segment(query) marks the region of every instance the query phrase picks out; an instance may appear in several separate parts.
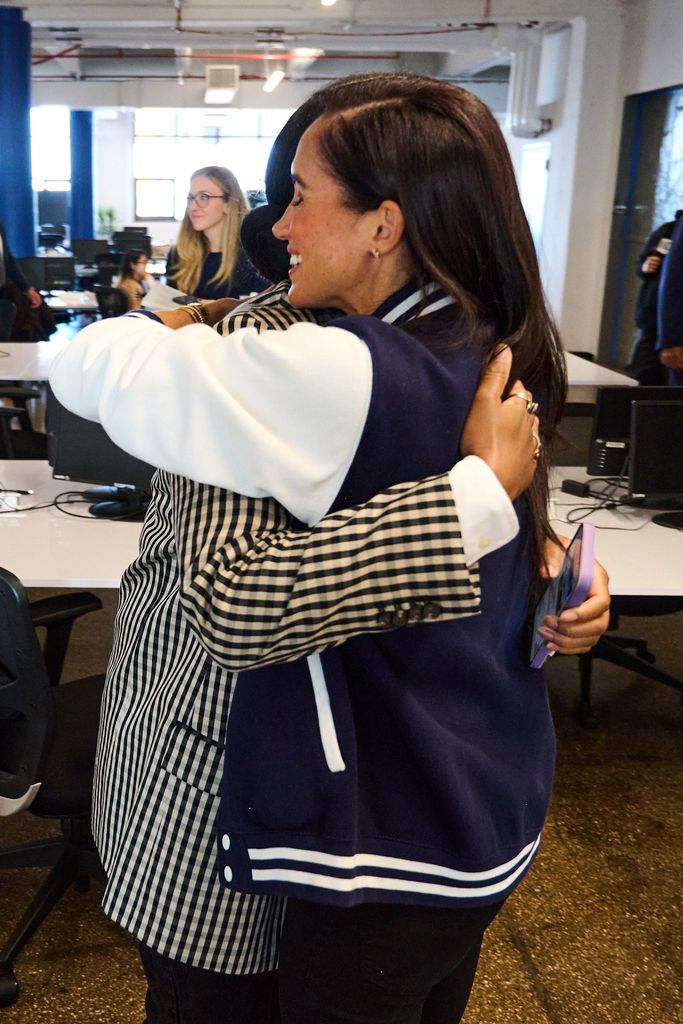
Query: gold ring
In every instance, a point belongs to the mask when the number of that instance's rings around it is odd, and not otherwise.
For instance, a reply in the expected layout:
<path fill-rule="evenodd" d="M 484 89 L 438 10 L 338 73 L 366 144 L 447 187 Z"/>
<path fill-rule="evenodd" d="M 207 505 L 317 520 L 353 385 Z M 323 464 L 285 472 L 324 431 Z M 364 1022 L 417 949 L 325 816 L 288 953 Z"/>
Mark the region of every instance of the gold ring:
<path fill-rule="evenodd" d="M 538 403 L 529 398 L 525 392 L 519 391 L 511 394 L 509 397 L 517 397 L 524 401 L 526 406 L 526 412 L 533 416 L 538 410 Z"/>

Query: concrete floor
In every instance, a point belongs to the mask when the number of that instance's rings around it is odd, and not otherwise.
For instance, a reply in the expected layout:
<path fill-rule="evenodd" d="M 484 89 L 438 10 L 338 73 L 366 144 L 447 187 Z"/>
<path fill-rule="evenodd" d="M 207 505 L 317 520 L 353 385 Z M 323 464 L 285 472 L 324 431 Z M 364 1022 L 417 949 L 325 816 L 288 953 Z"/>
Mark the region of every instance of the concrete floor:
<path fill-rule="evenodd" d="M 547 673 L 559 740 L 555 794 L 539 857 L 529 875 L 489 931 L 466 1019 L 467 1024 L 683 1024 L 683 959 L 681 889 L 683 857 L 683 716 L 678 693 L 601 662 L 596 667 L 594 693 L 600 723 L 594 731 L 581 728 L 574 715 L 578 685 L 575 659 L 554 658 Z M 144 984 L 131 938 L 107 921 L 99 908 L 100 888 L 94 885 L 86 895 L 71 890 L 42 926 L 15 966 L 23 994 L 14 1006 L 0 1009 L 0 1024 L 140 1024 L 143 1019 Z M 95 621 L 78 623 L 66 676 L 101 670 L 109 646 L 114 594 L 103 593 L 106 604 L 93 635 Z M 683 677 L 683 613 L 665 618 L 621 621 L 629 632 L 649 639 L 662 667 Z M 0 931 L 5 934 L 41 877 L 41 871 L 14 871 L 0 875 Z M 2 845 L 49 833 L 50 827 L 26 814 L 0 821 Z"/>

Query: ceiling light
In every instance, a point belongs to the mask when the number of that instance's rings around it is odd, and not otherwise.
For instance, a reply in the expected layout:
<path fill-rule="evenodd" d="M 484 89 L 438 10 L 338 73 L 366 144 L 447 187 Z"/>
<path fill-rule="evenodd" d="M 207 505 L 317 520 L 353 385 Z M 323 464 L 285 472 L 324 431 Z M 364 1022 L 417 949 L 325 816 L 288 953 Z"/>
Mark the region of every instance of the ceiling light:
<path fill-rule="evenodd" d="M 263 86 L 263 92 L 273 92 L 275 89 L 285 77 L 285 72 L 282 66 L 276 66 L 270 73 Z"/>
<path fill-rule="evenodd" d="M 336 2 L 336 0 L 320 0 L 322 6 L 330 7 L 333 6 Z"/>

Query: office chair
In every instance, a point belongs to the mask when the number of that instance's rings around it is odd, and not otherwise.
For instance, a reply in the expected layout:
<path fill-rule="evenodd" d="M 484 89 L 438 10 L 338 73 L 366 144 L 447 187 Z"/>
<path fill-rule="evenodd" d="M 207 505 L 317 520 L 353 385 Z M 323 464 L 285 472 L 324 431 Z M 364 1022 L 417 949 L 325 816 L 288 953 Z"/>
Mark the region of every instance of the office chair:
<path fill-rule="evenodd" d="M 122 254 L 108 252 L 96 255 L 95 259 L 95 263 L 97 267 L 97 284 L 103 286 L 107 287 L 111 286 L 113 277 L 119 272 Z"/>
<path fill-rule="evenodd" d="M 95 676 L 59 684 L 68 638 L 75 619 L 102 606 L 98 598 L 87 592 L 65 594 L 29 604 L 23 585 L 14 575 L 0 567 L 0 818 L 24 811 L 43 817 L 61 820 L 62 835 L 0 849 L 0 869 L 50 866 L 50 871 L 0 951 L 0 1005 L 9 1005 L 18 999 L 19 987 L 12 964 L 46 916 L 73 883 L 83 891 L 91 878 L 105 879 L 91 834 L 90 819 L 91 790 L 103 676 Z M 41 653 L 35 627 L 46 627 L 45 653 Z"/>
<path fill-rule="evenodd" d="M 587 728 L 593 728 L 599 723 L 591 704 L 593 660 L 602 659 L 645 677 L 672 687 L 680 692 L 683 700 L 683 681 L 655 666 L 656 656 L 649 648 L 645 640 L 611 632 L 619 628 L 620 616 L 646 617 L 673 613 L 683 610 L 683 596 L 614 596 L 611 602 L 609 628 L 589 653 L 579 656 L 580 696 L 578 711 L 579 721 Z"/>
<path fill-rule="evenodd" d="M 0 298 L 0 341 L 8 341 L 12 339 L 12 334 L 16 320 L 17 308 L 15 304 L 6 298 Z"/>
<path fill-rule="evenodd" d="M 128 311 L 128 297 L 123 289 L 115 287 L 106 287 L 99 285 L 95 285 L 94 290 L 101 317 L 104 318 L 120 316 Z"/>
<path fill-rule="evenodd" d="M 13 404 L 7 405 L 0 404 L 0 459 L 47 459 L 47 434 L 34 430 L 27 408 L 28 401 L 41 398 L 41 391 L 37 388 L 0 383 L 0 400 L 8 400 Z M 18 423 L 19 429 L 12 429 L 13 419 Z"/>

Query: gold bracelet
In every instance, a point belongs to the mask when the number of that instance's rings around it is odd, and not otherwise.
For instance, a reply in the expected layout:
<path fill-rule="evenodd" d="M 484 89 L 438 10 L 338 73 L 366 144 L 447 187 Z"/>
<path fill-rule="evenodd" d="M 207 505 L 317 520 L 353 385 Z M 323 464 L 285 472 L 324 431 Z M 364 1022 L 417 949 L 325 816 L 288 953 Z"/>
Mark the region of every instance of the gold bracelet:
<path fill-rule="evenodd" d="M 209 324 L 209 317 L 207 308 L 201 303 L 194 303 L 190 304 L 187 304 L 183 307 L 190 315 L 193 321 L 197 323 Z"/>

